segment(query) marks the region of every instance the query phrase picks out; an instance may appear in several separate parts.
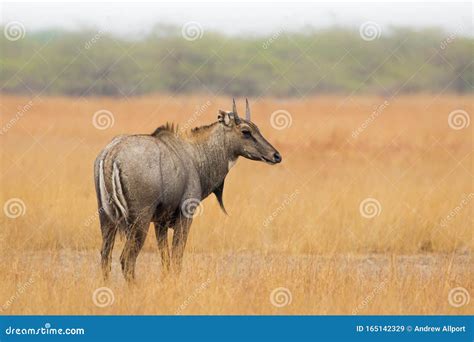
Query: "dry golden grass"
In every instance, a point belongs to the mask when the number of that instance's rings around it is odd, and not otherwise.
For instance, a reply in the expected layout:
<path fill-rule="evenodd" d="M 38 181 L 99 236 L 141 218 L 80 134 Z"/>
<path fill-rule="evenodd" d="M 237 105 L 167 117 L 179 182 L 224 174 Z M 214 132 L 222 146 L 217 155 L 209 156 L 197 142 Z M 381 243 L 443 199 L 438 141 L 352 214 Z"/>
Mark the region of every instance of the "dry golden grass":
<path fill-rule="evenodd" d="M 31 99 L 1 95 L 1 124 L 6 130 L 1 136 L 1 205 L 11 198 L 19 198 L 25 203 L 26 213 L 18 218 L 9 218 L 2 212 L 0 220 L 0 314 L 352 314 L 473 314 L 472 303 L 456 308 L 448 303 L 451 288 L 462 287 L 472 294 L 474 289 L 471 255 L 474 246 L 472 230 L 473 184 L 472 125 L 459 131 L 448 127 L 448 114 L 458 108 L 473 114 L 473 98 L 453 96 L 404 96 L 389 100 L 388 106 L 355 138 L 351 135 L 385 99 L 378 97 L 316 97 L 304 100 L 261 99 L 253 105 L 254 120 L 283 157 L 283 163 L 274 167 L 241 159 L 227 178 L 224 200 L 230 216 L 224 216 L 213 197 L 203 201 L 204 214 L 195 218 L 186 250 L 182 277 L 160 280 L 160 264 L 152 228 L 137 264 L 137 283 L 130 287 L 124 283 L 117 260 L 124 242 L 118 241 L 115 248 L 112 280 L 105 284 L 101 280 L 99 262 L 100 234 L 97 217 L 92 167 L 96 154 L 114 135 L 125 133 L 147 133 L 167 121 L 196 126 L 214 121 L 218 108 L 229 109 L 231 101 L 227 98 L 153 96 L 133 99 L 88 98 L 35 98 L 18 120 L 12 120 Z M 110 129 L 98 130 L 92 124 L 92 115 L 102 108 L 114 113 L 115 123 Z M 292 115 L 292 127 L 277 131 L 270 124 L 270 113 L 281 108 Z M 115 303 L 103 309 L 94 305 L 92 298 L 95 289 L 108 286 L 114 293 Z M 358 207 L 365 198 L 376 198 L 381 204 L 381 213 L 373 218 L 364 218 Z M 291 303 L 283 307 L 272 306 L 269 295 L 280 286 L 291 291 Z M 202 114 L 192 114 L 209 100 L 210 104 Z"/>

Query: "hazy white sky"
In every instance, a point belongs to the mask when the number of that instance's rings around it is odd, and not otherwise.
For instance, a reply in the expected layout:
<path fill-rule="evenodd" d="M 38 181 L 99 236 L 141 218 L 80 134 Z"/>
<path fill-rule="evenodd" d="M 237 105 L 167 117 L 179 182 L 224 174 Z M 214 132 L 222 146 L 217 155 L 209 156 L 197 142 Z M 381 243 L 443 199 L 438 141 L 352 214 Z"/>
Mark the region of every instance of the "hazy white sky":
<path fill-rule="evenodd" d="M 60 2 L 2 2 L 1 23 L 5 24 L 12 21 L 18 21 L 25 25 L 26 31 L 58 27 L 70 29 L 91 28 L 103 28 L 116 34 L 135 36 L 145 33 L 156 23 L 180 25 L 190 21 L 198 22 L 206 30 L 218 30 L 229 34 L 250 33 L 256 34 L 269 33 L 284 25 L 287 30 L 296 30 L 308 25 L 316 27 L 325 27 L 335 25 L 357 28 L 361 24 L 367 21 L 374 21 L 384 29 L 392 25 L 420 28 L 430 26 L 442 27 L 447 31 L 467 35 L 473 35 L 473 7 L 471 2 L 355 2 L 272 2 L 162 2 L 125 2 L 121 1 L 68 3 Z"/>

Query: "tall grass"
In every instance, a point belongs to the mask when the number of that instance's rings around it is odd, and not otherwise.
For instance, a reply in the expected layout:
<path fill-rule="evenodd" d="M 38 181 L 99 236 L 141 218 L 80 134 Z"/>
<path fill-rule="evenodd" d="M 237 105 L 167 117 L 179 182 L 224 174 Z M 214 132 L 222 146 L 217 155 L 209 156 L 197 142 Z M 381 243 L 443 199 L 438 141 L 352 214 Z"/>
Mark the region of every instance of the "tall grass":
<path fill-rule="evenodd" d="M 283 164 L 272 166 L 240 159 L 227 178 L 224 197 L 229 216 L 225 216 L 211 196 L 203 202 L 203 214 L 195 218 L 185 254 L 183 274 L 178 278 L 160 279 L 160 263 L 152 228 L 137 265 L 137 282 L 132 288 L 125 284 L 116 262 L 124 242 L 118 241 L 115 247 L 112 281 L 102 284 L 99 267 L 100 232 L 98 224 L 92 167 L 95 156 L 114 135 L 125 133 L 147 133 L 167 121 L 200 125 L 215 121 L 218 108 L 229 109 L 231 101 L 223 97 L 157 95 L 125 100 L 105 98 L 38 98 L 19 116 L 29 98 L 2 95 L 1 176 L 0 204 L 4 205 L 9 199 L 18 198 L 25 204 L 25 214 L 15 218 L 0 215 L 0 303 L 3 313 L 114 314 L 261 314 L 394 313 L 443 314 L 472 313 L 472 306 L 452 307 L 447 300 L 451 288 L 462 286 L 472 293 L 473 279 L 470 269 L 471 255 L 474 245 L 472 233 L 473 187 L 472 125 L 457 131 L 448 125 L 448 113 L 458 109 L 473 113 L 472 97 L 452 96 L 404 96 L 392 99 L 377 114 L 373 114 L 386 99 L 379 97 L 315 97 L 304 100 L 286 100 L 267 98 L 251 101 L 254 121 L 283 156 Z M 111 306 L 99 308 L 92 301 L 93 290 L 104 285 L 112 289 L 115 300 Z M 103 131 L 91 124 L 94 113 L 103 109 L 111 111 L 115 125 Z M 291 303 L 283 307 L 272 306 L 269 295 L 280 286 L 291 292 Z M 269 117 L 277 110 L 286 110 L 291 117 L 291 126 L 280 130 L 273 128 Z M 361 214 L 360 204 L 369 197 L 380 203 L 376 216 L 368 218 Z M 198 110 L 208 101 L 205 111 Z"/>

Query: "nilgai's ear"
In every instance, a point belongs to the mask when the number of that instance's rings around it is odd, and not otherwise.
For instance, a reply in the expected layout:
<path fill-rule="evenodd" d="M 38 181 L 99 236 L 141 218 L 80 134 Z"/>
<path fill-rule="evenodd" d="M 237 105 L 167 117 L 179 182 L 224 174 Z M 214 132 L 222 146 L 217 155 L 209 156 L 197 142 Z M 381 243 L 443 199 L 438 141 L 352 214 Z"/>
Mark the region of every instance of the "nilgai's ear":
<path fill-rule="evenodd" d="M 226 112 L 222 110 L 219 110 L 218 119 L 218 121 L 222 123 L 227 126 L 229 126 L 231 122 L 230 113 Z"/>

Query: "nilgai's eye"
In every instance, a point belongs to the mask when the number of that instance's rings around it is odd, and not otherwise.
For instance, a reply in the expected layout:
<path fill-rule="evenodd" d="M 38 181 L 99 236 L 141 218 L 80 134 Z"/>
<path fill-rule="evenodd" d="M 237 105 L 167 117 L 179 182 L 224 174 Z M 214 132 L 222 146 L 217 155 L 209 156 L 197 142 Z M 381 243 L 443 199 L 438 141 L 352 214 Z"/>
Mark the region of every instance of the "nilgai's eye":
<path fill-rule="evenodd" d="M 245 129 L 244 129 L 240 132 L 242 132 L 243 136 L 247 138 L 247 137 L 251 137 L 251 132 L 249 130 Z"/>

